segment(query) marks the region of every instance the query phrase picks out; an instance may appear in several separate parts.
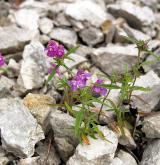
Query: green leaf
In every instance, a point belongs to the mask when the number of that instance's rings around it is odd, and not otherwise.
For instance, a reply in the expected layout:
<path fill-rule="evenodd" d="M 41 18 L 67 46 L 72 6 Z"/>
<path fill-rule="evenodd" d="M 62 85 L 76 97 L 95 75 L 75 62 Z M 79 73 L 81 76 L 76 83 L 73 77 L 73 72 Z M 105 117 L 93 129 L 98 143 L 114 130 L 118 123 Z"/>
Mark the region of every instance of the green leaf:
<path fill-rule="evenodd" d="M 73 115 L 75 117 L 76 116 L 76 112 L 69 106 L 67 102 L 63 103 L 65 104 L 67 111 Z"/>
<path fill-rule="evenodd" d="M 79 45 L 75 47 L 69 49 L 68 52 L 64 55 L 67 56 L 71 54 L 76 52 L 76 51 L 80 46 Z"/>
<path fill-rule="evenodd" d="M 56 68 L 54 68 L 48 78 L 45 84 L 47 85 L 49 81 L 51 81 L 54 76 L 56 73 Z"/>
<path fill-rule="evenodd" d="M 76 135 L 79 136 L 80 134 L 80 130 L 81 126 L 84 116 L 83 115 L 83 111 L 82 110 L 78 112 L 77 111 L 76 117 L 75 130 Z"/>
<path fill-rule="evenodd" d="M 131 86 L 130 89 L 133 90 L 146 91 L 150 91 L 151 90 L 148 86 L 147 88 L 139 86 Z"/>
<path fill-rule="evenodd" d="M 98 86 L 109 89 L 121 89 L 121 87 L 117 85 L 111 84 L 96 84 L 96 86 Z"/>

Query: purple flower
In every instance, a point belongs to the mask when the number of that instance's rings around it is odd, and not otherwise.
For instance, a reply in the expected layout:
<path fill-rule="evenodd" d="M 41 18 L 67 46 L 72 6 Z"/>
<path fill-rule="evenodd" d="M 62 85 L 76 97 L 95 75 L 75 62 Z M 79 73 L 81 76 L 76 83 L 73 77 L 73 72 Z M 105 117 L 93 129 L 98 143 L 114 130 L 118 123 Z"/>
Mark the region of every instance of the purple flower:
<path fill-rule="evenodd" d="M 52 64 L 51 68 L 48 70 L 48 74 L 51 74 L 54 68 L 58 67 L 57 66 L 56 64 Z M 56 72 L 61 78 L 61 74 L 59 68 L 57 68 L 56 71 Z"/>
<path fill-rule="evenodd" d="M 102 87 L 97 86 L 97 84 L 102 84 L 103 82 L 103 80 L 99 79 L 95 82 L 95 83 L 93 87 L 92 86 L 92 90 L 93 92 L 104 96 L 105 94 L 106 96 L 107 91 L 108 90 Z"/>
<path fill-rule="evenodd" d="M 84 88 L 86 85 L 86 83 L 88 79 L 91 75 L 90 74 L 85 72 L 82 70 L 78 70 L 77 74 L 76 75 L 73 79 L 68 82 L 71 87 L 73 91 L 75 91 L 79 88 Z"/>
<path fill-rule="evenodd" d="M 1 53 L 0 54 L 0 67 L 2 67 L 5 63 L 4 57 L 3 57 Z"/>
<path fill-rule="evenodd" d="M 62 58 L 63 57 L 65 53 L 64 48 L 64 46 L 59 44 L 53 40 L 49 41 L 49 42 L 46 49 L 45 50 L 47 54 L 47 56 L 51 57 Z"/>

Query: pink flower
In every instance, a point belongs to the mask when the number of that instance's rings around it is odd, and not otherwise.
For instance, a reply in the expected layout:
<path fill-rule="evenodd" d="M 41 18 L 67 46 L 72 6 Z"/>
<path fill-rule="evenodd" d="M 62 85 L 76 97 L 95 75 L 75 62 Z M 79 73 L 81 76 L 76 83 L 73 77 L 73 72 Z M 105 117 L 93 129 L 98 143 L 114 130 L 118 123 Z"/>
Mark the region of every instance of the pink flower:
<path fill-rule="evenodd" d="M 51 74 L 54 68 L 55 69 L 56 67 L 56 72 L 61 78 L 61 74 L 59 69 L 56 64 L 52 64 L 51 68 L 48 70 L 48 74 Z"/>
<path fill-rule="evenodd" d="M 1 53 L 0 54 L 0 67 L 2 67 L 5 63 L 4 57 L 3 57 Z"/>

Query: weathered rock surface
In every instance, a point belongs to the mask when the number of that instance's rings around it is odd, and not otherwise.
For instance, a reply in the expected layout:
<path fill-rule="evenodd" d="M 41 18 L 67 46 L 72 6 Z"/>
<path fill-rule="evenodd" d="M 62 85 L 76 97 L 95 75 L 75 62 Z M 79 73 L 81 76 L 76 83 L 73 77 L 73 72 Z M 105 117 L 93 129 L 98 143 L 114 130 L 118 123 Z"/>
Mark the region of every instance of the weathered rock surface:
<path fill-rule="evenodd" d="M 45 79 L 45 75 L 47 72 L 48 65 L 47 62 L 46 56 L 45 54 L 43 45 L 38 41 L 33 41 L 28 45 L 26 45 L 23 54 L 23 58 L 20 71 L 19 79 L 18 81 L 19 85 L 23 86 L 25 89 L 29 90 L 37 88 L 42 87 L 43 84 Z"/>
<path fill-rule="evenodd" d="M 67 165 L 84 165 L 82 164 L 89 165 L 98 165 L 96 164 L 102 165 L 106 165 L 107 163 L 111 163 L 114 157 L 114 154 L 118 144 L 118 140 L 116 134 L 110 130 L 106 127 L 100 127 L 100 129 L 103 133 L 106 139 L 110 141 L 110 142 L 100 139 L 102 138 L 96 137 L 99 139 L 94 139 L 90 137 L 88 137 L 89 141 L 90 141 L 90 145 L 83 144 L 79 144 L 76 149 L 75 154 L 71 157 L 67 163 Z"/>
<path fill-rule="evenodd" d="M 140 164 L 141 165 L 159 165 L 160 163 L 160 140 L 158 139 L 153 141 L 145 148 L 143 155 L 142 160 Z"/>
<path fill-rule="evenodd" d="M 76 34 L 73 30 L 69 29 L 58 28 L 54 28 L 51 32 L 49 36 L 53 39 L 60 41 L 66 45 L 70 47 L 76 46 L 77 40 L 77 36 Z"/>
<path fill-rule="evenodd" d="M 118 73 L 124 73 L 125 69 L 124 65 L 125 66 L 127 64 L 129 69 L 136 63 L 137 59 L 137 51 L 135 47 L 135 45 L 130 45 L 122 46 L 117 44 L 113 45 L 114 44 L 108 44 L 107 47 L 104 47 L 96 49 L 91 56 L 92 61 L 95 62 L 95 65 L 101 68 L 104 72 L 108 74 L 112 74 L 114 71 Z M 131 62 L 132 60 L 132 64 Z"/>
<path fill-rule="evenodd" d="M 9 160 L 6 156 L 6 154 L 2 147 L 0 145 L 0 164 L 2 165 L 6 165 L 9 161 Z"/>
<path fill-rule="evenodd" d="M 44 138 L 44 136 L 43 132 L 41 128 L 33 117 L 29 112 L 29 111 L 23 104 L 21 100 L 16 98 L 14 99 L 12 98 L 8 99 L 4 98 L 6 99 L 0 99 L 0 105 L 1 103 L 0 110 L 0 125 L 1 135 L 2 145 L 4 149 L 8 151 L 21 158 L 28 157 L 32 156 L 34 153 L 34 147 L 37 142 Z"/>
<path fill-rule="evenodd" d="M 150 25 L 155 22 L 155 17 L 153 12 L 150 8 L 146 7 L 141 7 L 134 4 L 130 2 L 123 1 L 119 1 L 119 3 L 108 5 L 108 11 L 113 15 L 116 17 L 121 17 L 125 18 L 130 25 L 135 28 L 140 29 L 144 26 Z"/>
<path fill-rule="evenodd" d="M 40 163 L 40 158 L 38 155 L 37 157 L 33 157 L 22 159 L 20 159 L 19 164 L 20 165 L 40 165 L 41 161 Z"/>
<path fill-rule="evenodd" d="M 12 53 L 17 52 L 23 50 L 23 49 L 25 45 L 25 44 L 29 43 L 29 41 L 36 37 L 38 35 L 38 31 L 36 30 L 30 30 L 19 28 L 13 25 L 12 26 L 2 27 L 0 27 L 0 40 L 1 40 L 0 44 L 0 48 L 1 52 L 5 54 L 8 53 Z"/>
<path fill-rule="evenodd" d="M 44 130 L 44 132 L 47 127 L 49 123 L 48 121 L 48 117 L 50 113 L 53 108 L 53 107 L 50 105 L 55 104 L 55 100 L 49 96 L 41 94 L 35 94 L 29 93 L 23 100 L 24 105 L 29 109 L 32 115 L 36 118 L 38 122 L 42 127 Z"/>
<path fill-rule="evenodd" d="M 154 114 L 144 118 L 144 120 L 142 130 L 145 134 L 147 138 L 160 138 L 160 113 L 158 112 L 156 113 L 154 113 Z"/>
<path fill-rule="evenodd" d="M 53 23 L 51 19 L 47 18 L 43 17 L 45 18 L 40 19 L 39 22 L 39 27 L 40 31 L 44 34 L 46 34 L 50 33 L 53 28 Z"/>
<path fill-rule="evenodd" d="M 159 94 L 160 86 L 160 79 L 154 71 L 149 71 L 146 75 L 140 76 L 136 81 L 135 85 L 137 86 L 141 86 L 146 88 L 149 87 L 150 89 L 151 90 L 146 92 L 142 91 L 134 91 L 133 94 L 132 99 L 139 111 L 144 112 L 150 112 L 157 109 L 159 107 L 157 107 L 159 103 L 160 99 L 160 92 Z"/>

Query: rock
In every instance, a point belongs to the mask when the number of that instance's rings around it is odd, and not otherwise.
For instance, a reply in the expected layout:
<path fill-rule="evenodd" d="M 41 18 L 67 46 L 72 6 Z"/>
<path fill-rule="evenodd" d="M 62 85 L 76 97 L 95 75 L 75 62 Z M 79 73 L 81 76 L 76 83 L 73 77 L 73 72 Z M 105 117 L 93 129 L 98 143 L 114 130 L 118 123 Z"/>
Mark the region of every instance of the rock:
<path fill-rule="evenodd" d="M 51 144 L 51 146 L 49 154 L 47 159 L 46 161 L 46 156 L 48 152 L 49 141 L 47 138 L 44 143 L 40 142 L 36 145 L 39 147 L 36 148 L 36 152 L 40 157 L 40 163 L 37 165 L 42 164 L 44 164 L 44 161 L 46 165 L 60 165 L 60 161 L 61 163 L 59 156 L 57 154 L 53 144 Z"/>
<path fill-rule="evenodd" d="M 100 27 L 103 22 L 108 18 L 112 16 L 108 16 L 104 9 L 98 4 L 92 1 L 88 0 L 89 1 L 76 1 L 76 2 L 71 4 L 66 7 L 65 14 L 71 19 L 82 22 L 88 21 L 87 22 L 90 24 L 97 27 Z"/>
<path fill-rule="evenodd" d="M 124 73 L 125 69 L 125 65 L 127 64 L 129 69 L 136 64 L 137 59 L 137 55 L 138 53 L 136 47 L 135 49 L 135 45 L 130 44 L 130 45 L 123 46 L 116 44 L 108 44 L 107 47 L 102 47 L 95 50 L 91 56 L 92 61 L 96 64 L 95 65 L 102 69 L 102 71 L 103 71 L 108 74 L 112 74 L 114 72 L 121 74 Z"/>
<path fill-rule="evenodd" d="M 50 37 L 49 37 L 46 35 L 40 35 L 40 40 L 39 41 L 44 45 L 45 45 L 51 40 Z"/>
<path fill-rule="evenodd" d="M 33 117 L 29 112 L 29 111 L 23 104 L 21 100 L 17 98 L 13 99 L 13 98 L 8 99 L 4 98 L 5 99 L 0 99 L 0 105 L 1 103 L 0 112 L 0 127 L 1 133 L 2 147 L 9 152 L 13 153 L 16 156 L 22 158 L 29 157 L 33 155 L 34 153 L 34 147 L 37 142 L 44 138 L 44 136 L 43 132 L 41 128 Z"/>
<path fill-rule="evenodd" d="M 58 14 L 56 18 L 56 22 L 58 26 L 71 26 L 71 24 L 66 16 L 63 12 L 62 12 L 58 13 Z"/>
<path fill-rule="evenodd" d="M 148 113 L 154 110 L 156 110 L 160 100 L 160 92 L 159 94 L 160 86 L 160 79 L 155 72 L 151 71 L 149 71 L 146 75 L 140 76 L 136 81 L 135 85 L 137 86 L 141 86 L 147 88 L 148 86 L 151 90 L 146 92 L 142 91 L 133 91 L 132 98 L 131 98 L 132 100 L 135 104 L 138 109 L 138 111 Z"/>
<path fill-rule="evenodd" d="M 93 27 L 89 27 L 89 28 L 82 30 L 79 34 L 83 41 L 84 42 L 89 46 L 95 46 L 97 44 L 102 42 L 104 38 L 103 33 L 98 29 Z"/>
<path fill-rule="evenodd" d="M 39 20 L 39 25 L 40 31 L 44 34 L 49 34 L 53 28 L 53 23 L 51 19 L 47 18 L 43 18 Z"/>
<path fill-rule="evenodd" d="M 135 29 L 140 29 L 144 26 L 153 25 L 151 24 L 155 22 L 155 17 L 153 12 L 150 8 L 146 7 L 141 7 L 134 4 L 130 2 L 123 1 L 119 1 L 119 3 L 108 5 L 108 12 L 109 12 L 114 16 L 117 18 L 117 17 L 121 17 L 127 20 L 128 24 L 132 27 L 137 28 Z"/>
<path fill-rule="evenodd" d="M 9 18 L 8 20 L 9 10 L 9 6 L 10 8 L 9 4 L 3 1 L 1 1 L 0 4 L 0 26 L 7 26 L 10 22 Z"/>
<path fill-rule="evenodd" d="M 116 149 L 118 144 L 118 140 L 116 134 L 112 131 L 107 128 L 108 127 L 102 127 L 101 125 L 100 129 L 103 133 L 106 139 L 110 141 L 110 142 L 105 141 L 98 137 L 96 138 L 98 139 L 94 139 L 90 137 L 88 137 L 88 138 L 90 142 L 90 145 L 83 144 L 79 144 L 76 149 L 75 154 L 71 157 L 67 163 L 67 165 L 84 165 L 82 164 L 89 165 L 98 165 L 96 164 L 102 165 L 106 165 L 108 162 L 108 164 L 113 160 Z"/>
<path fill-rule="evenodd" d="M 38 31 L 34 30 L 30 30 L 24 29 L 19 28 L 13 25 L 12 26 L 2 27 L 0 27 L 0 41 L 1 39 L 0 45 L 0 49 L 3 54 L 12 53 L 17 52 L 23 50 L 23 49 L 25 45 L 25 44 L 29 43 L 29 41 L 36 37 L 38 35 Z"/>
<path fill-rule="evenodd" d="M 50 117 L 50 121 L 52 129 L 54 133 L 55 142 L 56 142 L 55 144 L 57 148 L 57 150 L 61 157 L 63 161 L 67 161 L 70 156 L 73 155 L 75 148 L 78 144 L 79 141 L 78 140 L 74 133 L 74 131 L 72 127 L 74 125 L 75 119 L 69 115 L 60 111 L 55 110 L 51 113 Z"/>
<path fill-rule="evenodd" d="M 145 134 L 147 138 L 160 138 L 160 128 L 159 130 L 160 126 L 160 112 L 157 112 L 151 115 L 148 115 L 150 116 L 144 118 L 142 130 Z"/>
<path fill-rule="evenodd" d="M 28 45 L 26 45 L 23 54 L 23 58 L 21 66 L 20 73 L 18 80 L 19 85 L 24 86 L 24 88 L 28 90 L 35 89 L 41 87 L 42 87 L 43 84 L 45 79 L 45 74 L 47 73 L 48 69 L 46 56 L 45 54 L 43 45 L 38 41 L 33 41 Z M 21 82 L 20 80 L 21 78 Z"/>
<path fill-rule="evenodd" d="M 135 157 L 133 157 L 128 153 L 122 150 L 121 149 L 118 153 L 118 158 L 124 163 L 122 164 L 129 165 L 137 165 L 137 163 L 135 159 L 133 158 Z"/>
<path fill-rule="evenodd" d="M 67 46 L 70 47 L 76 46 L 77 40 L 77 36 L 75 32 L 73 30 L 69 29 L 58 28 L 54 28 L 51 32 L 49 36 L 53 39 L 60 41 Z"/>
<path fill-rule="evenodd" d="M 15 20 L 16 22 L 20 27 L 32 30 L 34 30 L 38 29 L 38 25 L 39 17 L 38 13 L 34 10 L 32 9 L 27 9 L 23 8 L 25 9 L 21 9 L 16 12 L 15 11 L 14 17 L 15 15 Z"/>
<path fill-rule="evenodd" d="M 0 98 L 9 97 L 13 96 L 12 95 L 12 89 L 15 84 L 16 83 L 12 80 L 4 76 L 0 76 Z"/>
<path fill-rule="evenodd" d="M 8 65 L 8 67 L 13 77 L 18 77 L 18 76 L 20 72 L 20 64 L 15 61 L 14 59 L 10 59 Z"/>
<path fill-rule="evenodd" d="M 142 159 L 140 163 L 140 165 L 159 165 L 160 163 L 160 140 L 158 139 L 153 141 L 145 148 Z"/>
<path fill-rule="evenodd" d="M 84 45 L 79 45 L 81 46 L 77 49 L 76 54 L 77 54 L 83 57 L 87 57 L 88 55 L 92 54 L 95 49 L 96 48 L 92 48 Z"/>
<path fill-rule="evenodd" d="M 5 152 L 1 146 L 0 147 L 0 163 L 1 165 L 5 165 L 8 164 L 9 160 L 7 157 Z"/>
<path fill-rule="evenodd" d="M 38 156 L 36 157 L 32 157 L 24 159 L 20 159 L 19 164 L 20 165 L 40 165 L 40 157 Z"/>
<path fill-rule="evenodd" d="M 29 93 L 23 100 L 24 105 L 29 109 L 32 115 L 36 118 L 38 123 L 42 126 L 43 129 L 46 133 L 46 129 L 49 123 L 48 122 L 48 117 L 50 113 L 53 108 L 53 107 L 50 105 L 55 104 L 55 100 L 49 96 L 41 94 L 35 94 Z"/>
<path fill-rule="evenodd" d="M 109 165 L 123 165 L 123 162 L 117 157 L 115 157 Z"/>

